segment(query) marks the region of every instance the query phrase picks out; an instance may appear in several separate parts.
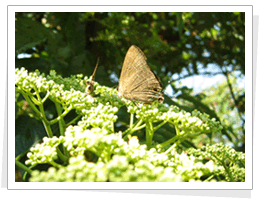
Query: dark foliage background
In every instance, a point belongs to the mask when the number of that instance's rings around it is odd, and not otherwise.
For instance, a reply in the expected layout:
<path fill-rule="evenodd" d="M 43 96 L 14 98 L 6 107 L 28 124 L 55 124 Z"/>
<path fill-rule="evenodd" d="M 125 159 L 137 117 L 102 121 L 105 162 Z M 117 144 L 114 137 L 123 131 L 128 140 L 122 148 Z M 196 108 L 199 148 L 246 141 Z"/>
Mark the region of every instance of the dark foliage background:
<path fill-rule="evenodd" d="M 160 79 L 164 87 L 171 87 L 174 93 L 181 91 L 181 95 L 175 97 L 165 94 L 165 103 L 178 106 L 182 109 L 190 112 L 195 109 L 207 113 L 221 122 L 224 128 L 222 133 L 214 138 L 216 142 L 221 141 L 232 145 L 236 150 L 244 151 L 244 131 L 245 95 L 244 88 L 239 88 L 237 78 L 245 76 L 245 13 L 239 13 L 128 13 L 104 13 L 16 13 L 16 21 L 15 28 L 16 68 L 24 67 L 30 71 L 38 70 L 47 74 L 52 69 L 64 77 L 77 74 L 91 75 L 93 71 L 98 57 L 99 57 L 99 65 L 95 79 L 100 84 L 115 88 L 118 84 L 118 79 L 125 55 L 129 47 L 134 44 L 140 47 L 146 55 L 150 66 Z M 33 118 L 29 118 L 25 103 L 19 95 L 16 101 L 16 155 L 21 154 L 44 135 L 44 126 Z M 192 89 L 176 84 L 179 80 L 196 75 L 202 75 L 213 77 L 219 74 L 226 76 L 226 82 L 210 89 L 195 95 Z M 162 135 L 155 136 L 155 140 L 161 142 L 172 135 L 172 127 L 165 126 L 161 128 Z M 123 107 L 118 114 L 122 125 L 116 128 L 119 130 L 130 121 Z M 191 146 L 197 146 L 205 143 L 209 140 L 199 137 L 197 144 L 185 140 L 182 145 Z M 54 105 L 47 102 L 45 106 L 51 116 L 56 114 Z M 234 114 L 237 116 L 236 120 L 230 120 L 230 116 Z M 215 64 L 213 71 L 208 64 Z M 140 137 L 144 136 L 142 132 L 136 134 Z M 58 135 L 58 126 L 52 128 L 57 130 Z M 211 135 L 207 135 L 212 142 Z"/>

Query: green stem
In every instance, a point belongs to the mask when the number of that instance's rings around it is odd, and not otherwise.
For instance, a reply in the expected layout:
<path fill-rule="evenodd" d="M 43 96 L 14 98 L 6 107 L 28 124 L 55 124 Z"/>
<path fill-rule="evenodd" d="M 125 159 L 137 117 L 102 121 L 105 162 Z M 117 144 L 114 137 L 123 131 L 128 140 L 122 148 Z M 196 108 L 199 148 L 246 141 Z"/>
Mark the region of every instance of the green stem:
<path fill-rule="evenodd" d="M 48 90 L 47 93 L 43 99 L 42 98 L 42 103 L 43 103 L 47 100 L 50 95 L 50 92 Z"/>
<path fill-rule="evenodd" d="M 59 168 L 61 168 L 63 166 L 53 161 L 50 161 L 50 165 L 51 163 L 54 167 Z"/>
<path fill-rule="evenodd" d="M 76 117 L 71 121 L 64 126 L 67 127 L 72 124 L 73 124 L 81 117 L 83 116 L 81 115 L 79 115 Z"/>
<path fill-rule="evenodd" d="M 167 154 L 172 151 L 172 150 L 176 148 L 176 145 L 174 144 L 163 153 Z"/>
<path fill-rule="evenodd" d="M 146 144 L 148 149 L 150 149 L 152 142 L 153 135 L 154 133 L 153 126 L 151 122 L 152 121 L 147 121 L 146 123 L 145 121 L 146 127 Z"/>
<path fill-rule="evenodd" d="M 59 148 L 60 147 L 56 147 L 58 157 L 65 163 L 67 163 L 69 155 L 69 153 L 68 153 L 66 148 L 62 145 L 63 149 L 63 151 L 65 155 L 63 155 L 63 154 Z"/>
<path fill-rule="evenodd" d="M 62 119 L 62 116 L 58 122 L 59 122 L 60 135 L 64 136 L 65 130 L 65 123 L 63 117 Z M 55 103 L 54 101 L 56 109 L 59 117 L 60 116 L 61 116 L 62 112 L 62 107 L 61 109 L 60 103 L 59 105 L 56 101 Z"/>
<path fill-rule="evenodd" d="M 46 118 L 45 118 L 43 119 L 42 120 L 43 124 L 45 128 L 47 134 L 49 138 L 53 137 L 53 134 L 51 129 L 50 124 Z"/>
<path fill-rule="evenodd" d="M 180 135 L 180 130 L 177 125 L 175 125 L 176 135 L 180 136 L 181 134 Z"/>
<path fill-rule="evenodd" d="M 171 144 L 172 143 L 173 143 L 178 140 L 179 141 L 174 144 L 174 145 L 178 146 L 181 142 L 187 138 L 189 138 L 190 136 L 190 138 L 198 136 L 202 134 L 204 134 L 204 132 L 197 132 L 199 133 L 195 133 L 193 134 L 189 133 L 183 134 L 181 135 L 177 133 L 177 135 L 163 143 L 160 144 L 161 147 L 164 147 Z"/>
<path fill-rule="evenodd" d="M 215 176 L 213 175 L 210 176 L 206 179 L 202 182 L 207 182 L 213 178 Z"/>
<path fill-rule="evenodd" d="M 166 121 L 161 122 L 158 126 L 157 126 L 153 128 L 154 132 L 160 128 L 162 126 L 168 122 Z"/>
<path fill-rule="evenodd" d="M 127 136 L 133 134 L 134 132 L 143 128 L 146 126 L 145 124 L 141 125 L 140 124 L 144 121 L 141 119 L 137 121 L 134 125 L 134 127 L 130 128 L 130 127 L 125 131 L 124 132 L 122 135 L 125 136 L 122 138 L 127 139 Z"/>
<path fill-rule="evenodd" d="M 134 119 L 134 115 L 135 114 L 131 113 L 130 118 L 130 128 L 132 128 Z"/>
<path fill-rule="evenodd" d="M 234 182 L 233 176 L 231 174 L 229 168 L 225 163 L 225 160 L 224 159 L 220 159 L 217 155 L 213 155 L 213 157 L 221 163 L 227 173 L 229 178 L 230 178 L 231 182 Z"/>
<path fill-rule="evenodd" d="M 173 143 L 182 136 L 175 135 L 177 136 L 175 136 L 172 138 L 160 144 L 161 147 L 164 147 L 171 144 L 172 143 Z"/>
<path fill-rule="evenodd" d="M 15 160 L 15 164 L 20 168 L 24 170 L 28 173 L 30 174 L 34 171 L 30 169 L 26 166 L 16 159 Z"/>
<path fill-rule="evenodd" d="M 39 111 L 31 100 L 29 96 L 21 89 L 18 91 L 20 91 L 30 106 L 36 113 L 42 121 L 48 136 L 51 137 L 53 136 L 53 134 L 49 123 L 47 119 L 46 118 L 45 113 L 43 107 L 43 105 L 40 100 L 39 102 L 39 106 L 38 104 L 40 110 L 41 111 Z M 37 97 L 41 99 L 38 93 L 36 92 Z"/>
<path fill-rule="evenodd" d="M 69 157 L 69 154 L 64 146 L 65 145 L 62 145 L 62 149 L 65 155 L 65 157 L 62 153 L 59 148 L 60 147 L 57 147 L 57 151 L 59 158 L 63 160 L 65 162 L 67 162 L 67 158 Z M 59 121 L 58 120 L 59 124 L 60 134 L 61 136 L 65 136 L 65 131 L 66 125 L 63 117 L 61 117 Z M 62 108 L 59 103 L 58 103 L 54 101 L 55 105 L 58 115 L 59 116 L 63 115 L 62 114 Z"/>
<path fill-rule="evenodd" d="M 37 107 L 36 109 L 36 107 L 29 97 L 23 90 L 19 88 L 19 90 L 23 96 L 26 100 L 27 102 L 34 111 L 35 113 L 36 111 L 36 113 L 39 117 L 40 119 L 42 117 L 41 113 L 38 109 Z"/>
<path fill-rule="evenodd" d="M 73 107 L 71 105 L 69 108 L 65 109 L 66 110 L 55 119 L 51 121 L 50 122 L 51 125 L 56 123 L 61 120 L 71 111 Z"/>
<path fill-rule="evenodd" d="M 23 178 L 22 178 L 25 182 L 26 178 L 26 177 L 28 173 L 26 170 L 24 174 L 23 173 Z M 31 165 L 29 168 L 30 170 L 38 164 L 33 164 L 35 165 Z"/>
<path fill-rule="evenodd" d="M 35 105 L 40 105 L 42 103 L 36 99 L 33 95 L 29 95 L 32 101 Z"/>
<path fill-rule="evenodd" d="M 42 106 L 43 109 L 43 103 L 39 93 L 38 92 L 37 88 L 34 86 L 33 87 L 35 91 L 35 93 L 37 97 L 37 98 L 36 100 L 33 96 L 31 97 L 35 104 L 41 106 Z"/>
<path fill-rule="evenodd" d="M 47 119 L 45 113 L 43 103 L 39 94 L 37 90 L 35 88 L 37 99 L 38 97 L 39 103 L 40 101 L 39 107 L 41 114 L 42 118 L 41 118 L 44 125 L 46 131 L 49 137 L 53 137 L 53 134 L 51 128 L 50 123 Z"/>
<path fill-rule="evenodd" d="M 16 157 L 15 159 L 19 161 L 21 158 L 29 152 L 29 150 L 27 150 L 17 156 Z"/>
<path fill-rule="evenodd" d="M 225 169 L 228 174 L 229 178 L 230 178 L 231 182 L 234 182 L 234 180 L 230 172 L 229 168 L 225 165 L 224 164 Z"/>

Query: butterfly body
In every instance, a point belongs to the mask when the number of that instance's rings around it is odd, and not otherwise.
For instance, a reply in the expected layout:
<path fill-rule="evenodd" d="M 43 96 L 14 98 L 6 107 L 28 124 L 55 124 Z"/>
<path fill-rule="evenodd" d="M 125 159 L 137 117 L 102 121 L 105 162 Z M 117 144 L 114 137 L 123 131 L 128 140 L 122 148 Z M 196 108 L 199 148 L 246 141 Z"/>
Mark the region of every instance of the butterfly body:
<path fill-rule="evenodd" d="M 87 85 L 85 89 L 85 93 L 87 93 L 89 95 L 93 95 L 94 86 L 95 82 L 94 82 L 96 70 L 97 70 L 98 62 L 99 62 L 99 58 L 98 57 L 97 63 L 95 67 L 94 71 L 91 77 L 91 79 L 86 82 Z"/>

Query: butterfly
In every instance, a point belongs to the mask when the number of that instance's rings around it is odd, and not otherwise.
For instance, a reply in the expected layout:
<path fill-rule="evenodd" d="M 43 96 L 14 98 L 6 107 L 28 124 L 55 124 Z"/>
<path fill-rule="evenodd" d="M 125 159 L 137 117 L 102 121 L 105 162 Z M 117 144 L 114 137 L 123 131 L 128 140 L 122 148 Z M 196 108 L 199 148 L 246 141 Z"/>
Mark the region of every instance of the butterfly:
<path fill-rule="evenodd" d="M 162 89 L 162 85 L 159 79 L 156 75 L 151 69 L 148 65 L 146 61 L 147 59 L 145 55 L 142 50 L 138 46 L 132 45 L 128 50 L 126 54 L 121 72 L 119 82 L 118 92 L 123 96 L 128 99 L 134 100 L 142 103 L 149 104 L 152 102 L 158 100 L 161 104 L 164 99 Z"/>
<path fill-rule="evenodd" d="M 87 95 L 91 95 L 93 94 L 94 86 L 94 81 L 95 75 L 99 61 L 99 59 L 98 57 L 97 63 L 96 65 L 93 73 L 90 80 L 87 81 L 86 84 L 87 85 L 85 89 L 85 93 L 89 94 Z"/>

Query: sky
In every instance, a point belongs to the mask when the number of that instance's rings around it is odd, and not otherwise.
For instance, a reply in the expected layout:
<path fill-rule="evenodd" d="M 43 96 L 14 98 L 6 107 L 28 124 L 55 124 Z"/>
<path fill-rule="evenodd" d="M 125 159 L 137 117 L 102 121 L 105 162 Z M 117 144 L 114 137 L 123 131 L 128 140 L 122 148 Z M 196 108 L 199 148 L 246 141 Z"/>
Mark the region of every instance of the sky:
<path fill-rule="evenodd" d="M 209 88 L 214 85 L 222 83 L 227 80 L 225 79 L 227 78 L 223 75 L 222 75 L 220 70 L 218 66 L 214 64 L 209 64 L 206 69 L 203 69 L 202 65 L 200 64 L 199 63 L 198 68 L 200 73 L 210 72 L 213 73 L 220 73 L 220 74 L 212 76 L 198 75 L 194 75 L 187 78 L 184 78 L 179 81 L 175 82 L 181 86 L 185 86 L 191 89 L 193 89 L 195 95 L 208 88 Z M 243 88 L 245 87 L 245 78 L 243 78 L 239 77 L 239 73 L 235 73 L 235 77 L 237 75 L 238 87 Z M 173 81 L 174 80 L 178 79 L 179 77 L 183 77 L 188 74 L 187 73 L 184 69 L 183 71 L 180 75 L 175 73 L 172 77 Z M 164 92 L 170 96 L 175 96 L 170 86 L 167 86 Z M 228 70 L 231 71 L 231 67 L 227 67 Z"/>

